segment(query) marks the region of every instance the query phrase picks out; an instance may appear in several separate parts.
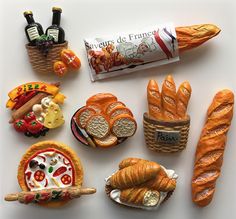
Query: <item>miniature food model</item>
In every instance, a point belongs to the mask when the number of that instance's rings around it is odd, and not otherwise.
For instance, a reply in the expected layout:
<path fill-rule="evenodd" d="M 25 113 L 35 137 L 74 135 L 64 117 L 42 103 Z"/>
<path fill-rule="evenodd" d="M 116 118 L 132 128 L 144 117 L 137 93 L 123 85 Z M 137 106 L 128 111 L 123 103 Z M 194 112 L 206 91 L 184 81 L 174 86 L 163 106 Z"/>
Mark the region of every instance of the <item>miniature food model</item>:
<path fill-rule="evenodd" d="M 72 118 L 71 125 L 72 131 L 74 135 L 79 141 L 88 146 L 106 148 L 111 147 L 120 143 L 129 137 L 133 136 L 136 132 L 137 126 L 136 122 L 130 109 L 126 107 L 124 103 L 118 101 L 117 97 L 109 93 L 100 93 L 91 97 L 86 101 L 86 105 L 79 109 Z"/>
<path fill-rule="evenodd" d="M 12 109 L 12 119 L 8 122 L 12 123 L 16 131 L 24 133 L 27 137 L 37 137 L 45 135 L 48 130 L 52 129 L 57 128 L 64 124 L 64 118 L 59 104 L 63 104 L 64 102 L 65 96 L 59 92 L 59 84 L 48 84 L 40 82 L 31 82 L 19 86 L 8 93 L 9 99 L 5 107 Z"/>
<path fill-rule="evenodd" d="M 34 203 L 44 206 L 51 207 L 59 207 L 65 204 L 69 201 L 75 198 L 78 198 L 82 195 L 94 194 L 96 190 L 92 188 L 81 188 L 83 180 L 83 169 L 79 159 L 73 150 L 66 145 L 53 141 L 43 141 L 35 144 L 30 147 L 23 156 L 19 165 L 17 178 L 22 191 L 19 193 L 10 194 L 5 197 L 6 201 L 18 201 L 25 204 Z"/>
<path fill-rule="evenodd" d="M 155 210 L 165 201 L 169 198 L 175 189 L 177 176 L 173 170 L 168 170 L 163 167 L 157 163 L 150 161 L 138 158 L 127 158 L 120 162 L 119 166 L 119 170 L 112 174 L 112 175 L 105 179 L 106 183 L 106 192 L 110 199 L 119 204 L 126 206 L 148 210 Z"/>
<path fill-rule="evenodd" d="M 212 201 L 215 191 L 216 182 L 220 175 L 224 152 L 226 144 L 226 136 L 228 131 L 230 127 L 233 116 L 234 100 L 234 94 L 229 90 L 225 89 L 218 92 L 213 99 L 211 104 L 208 109 L 206 121 L 201 134 L 196 150 L 195 157 L 195 161 L 193 174 L 192 181 L 192 199 L 195 204 L 201 207 L 205 207 Z"/>

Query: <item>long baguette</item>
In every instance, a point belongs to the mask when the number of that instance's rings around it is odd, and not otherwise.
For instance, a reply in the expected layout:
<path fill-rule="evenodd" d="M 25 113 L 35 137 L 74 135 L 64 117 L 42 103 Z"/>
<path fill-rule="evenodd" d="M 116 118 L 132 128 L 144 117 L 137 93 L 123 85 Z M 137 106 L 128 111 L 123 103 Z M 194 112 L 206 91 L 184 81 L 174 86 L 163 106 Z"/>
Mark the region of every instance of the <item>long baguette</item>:
<path fill-rule="evenodd" d="M 175 28 L 177 36 L 179 52 L 181 52 L 192 49 L 199 46 L 205 42 L 219 34 L 221 30 L 216 26 L 212 24 L 201 24 L 199 25 L 185 26 L 181 27 L 177 27 Z"/>
<path fill-rule="evenodd" d="M 176 109 L 176 86 L 172 76 L 170 75 L 168 75 L 165 79 L 165 80 L 162 86 L 162 94 L 161 92 L 162 102 L 163 118 L 166 120 L 173 120 L 177 118 Z"/>
<path fill-rule="evenodd" d="M 192 93 L 191 87 L 189 83 L 190 82 L 185 81 L 180 85 L 178 90 L 177 93 L 177 104 L 176 102 L 177 108 L 177 115 L 178 115 L 180 119 L 184 119 L 186 117 L 186 113 L 189 100 L 191 96 L 191 91 Z"/>
<path fill-rule="evenodd" d="M 156 119 L 160 119 L 162 118 L 161 101 L 161 94 L 160 94 L 158 85 L 156 81 L 154 80 L 150 80 L 147 87 L 147 96 L 149 112 L 149 116 L 154 118 Z"/>
<path fill-rule="evenodd" d="M 207 113 L 207 119 L 203 129 L 196 149 L 194 169 L 192 180 L 192 198 L 193 202 L 199 206 L 203 207 L 209 204 L 213 197 L 215 190 L 216 181 L 220 175 L 226 141 L 226 135 L 229 129 L 233 115 L 234 95 L 230 90 L 222 90 L 216 94 L 211 105 L 210 106 Z"/>

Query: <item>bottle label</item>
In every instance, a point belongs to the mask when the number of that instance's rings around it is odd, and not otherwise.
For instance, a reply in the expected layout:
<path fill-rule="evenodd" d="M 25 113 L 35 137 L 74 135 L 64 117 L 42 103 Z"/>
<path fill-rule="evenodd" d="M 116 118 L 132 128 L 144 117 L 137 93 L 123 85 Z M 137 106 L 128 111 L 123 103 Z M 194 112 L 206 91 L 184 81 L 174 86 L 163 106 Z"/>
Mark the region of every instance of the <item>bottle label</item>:
<path fill-rule="evenodd" d="M 39 36 L 38 30 L 37 27 L 31 27 L 27 29 L 27 32 L 30 39 L 30 41 L 32 41 L 38 38 Z"/>
<path fill-rule="evenodd" d="M 59 42 L 58 41 L 59 30 L 55 29 L 48 29 L 48 34 L 46 35 L 51 35 L 54 39 L 55 42 Z"/>
<path fill-rule="evenodd" d="M 181 135 L 180 137 L 180 132 L 178 131 L 172 131 L 160 130 L 156 130 L 155 137 L 156 142 L 160 144 L 169 145 L 177 145 L 179 143 L 180 139 Z"/>

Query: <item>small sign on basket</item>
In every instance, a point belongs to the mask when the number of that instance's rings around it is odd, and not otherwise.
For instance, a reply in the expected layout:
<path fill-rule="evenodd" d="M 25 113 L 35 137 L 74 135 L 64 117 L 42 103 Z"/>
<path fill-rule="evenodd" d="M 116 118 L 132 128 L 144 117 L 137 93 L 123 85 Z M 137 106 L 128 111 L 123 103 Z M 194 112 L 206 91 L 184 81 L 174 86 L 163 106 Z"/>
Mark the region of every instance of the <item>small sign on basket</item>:
<path fill-rule="evenodd" d="M 180 139 L 180 131 L 172 131 L 162 130 L 156 129 L 155 136 L 155 141 L 160 144 L 171 145 L 177 145 L 179 143 Z"/>

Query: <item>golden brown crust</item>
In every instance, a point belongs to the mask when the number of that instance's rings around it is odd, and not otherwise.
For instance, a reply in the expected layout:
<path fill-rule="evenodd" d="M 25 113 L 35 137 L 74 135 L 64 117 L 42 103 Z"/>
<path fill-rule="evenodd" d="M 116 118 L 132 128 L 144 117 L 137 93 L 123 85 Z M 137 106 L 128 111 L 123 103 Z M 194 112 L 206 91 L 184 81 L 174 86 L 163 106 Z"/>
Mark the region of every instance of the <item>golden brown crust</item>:
<path fill-rule="evenodd" d="M 161 94 L 160 94 L 158 85 L 156 81 L 154 80 L 150 80 L 147 87 L 147 96 L 149 112 L 149 116 L 152 117 L 156 119 L 161 119 L 162 117 L 162 107 Z"/>
<path fill-rule="evenodd" d="M 173 120 L 177 118 L 176 109 L 176 86 L 172 76 L 170 75 L 168 75 L 165 79 L 165 80 L 162 86 L 162 94 L 161 92 L 162 101 L 163 119 L 166 120 Z"/>
<path fill-rule="evenodd" d="M 194 25 L 190 26 L 176 27 L 176 31 L 178 43 L 178 47 L 180 52 L 194 48 L 199 46 L 210 39 L 214 37 L 220 33 L 220 29 L 216 26 L 212 24 L 203 24 L 199 25 Z"/>
<path fill-rule="evenodd" d="M 124 168 L 138 163 L 139 162 L 146 162 L 148 161 L 140 158 L 127 158 L 123 160 L 119 163 L 119 169 L 123 169 Z"/>
<path fill-rule="evenodd" d="M 81 186 L 83 181 L 83 169 L 80 160 L 77 155 L 71 148 L 66 145 L 65 144 L 54 141 L 43 141 L 35 144 L 30 147 L 29 148 L 25 153 L 22 158 L 18 167 L 18 175 L 17 173 L 18 182 L 20 186 L 23 191 L 29 191 L 29 190 L 25 182 L 25 165 L 28 160 L 37 152 L 45 149 L 52 148 L 56 149 L 67 155 L 71 160 L 73 164 L 75 171 L 75 182 L 74 186 Z M 52 202 L 44 204 L 40 204 L 43 206 L 50 207 L 59 207 L 67 203 L 67 201 L 59 201 L 57 202 Z"/>
<path fill-rule="evenodd" d="M 97 94 L 92 96 L 86 101 L 86 105 L 88 106 L 92 104 L 98 104 L 104 108 L 110 103 L 115 102 L 117 101 L 117 97 L 112 94 L 108 93 L 99 93 Z"/>
<path fill-rule="evenodd" d="M 94 138 L 93 139 L 97 146 L 102 147 L 100 148 L 105 148 L 114 146 L 116 145 L 118 140 L 117 137 L 111 134 L 108 135 L 108 136 L 102 139 L 98 139 Z"/>
<path fill-rule="evenodd" d="M 110 113 L 108 113 L 109 118 L 112 119 L 116 116 L 119 115 L 125 115 L 123 114 L 127 115 L 131 115 L 129 116 L 133 117 L 133 115 L 130 109 L 126 107 L 122 106 L 117 106 L 111 110 Z"/>
<path fill-rule="evenodd" d="M 150 190 L 146 187 L 140 187 L 142 188 L 137 187 L 133 187 L 135 188 L 130 188 L 122 190 L 121 191 L 120 196 L 120 200 L 125 203 L 137 205 L 141 206 L 142 204 L 143 206 L 144 197 L 147 191 L 149 191 Z"/>
<path fill-rule="evenodd" d="M 110 181 L 110 183 L 113 188 L 124 189 L 129 188 L 140 185 L 141 184 L 151 179 L 155 178 L 155 177 L 160 170 L 160 165 L 154 162 L 149 161 L 142 163 L 138 163 L 134 165 L 129 166 L 116 172 L 115 174 L 111 176 Z"/>
<path fill-rule="evenodd" d="M 230 126 L 233 115 L 234 96 L 232 92 L 228 90 L 222 90 L 216 94 L 211 104 L 208 109 L 207 115 L 207 119 L 201 134 L 197 147 L 195 155 L 195 162 L 193 175 L 192 180 L 192 199 L 194 203 L 202 207 L 208 205 L 211 201 L 213 197 L 215 190 L 216 181 L 219 177 L 223 160 L 223 156 L 226 142 L 226 136 Z"/>
<path fill-rule="evenodd" d="M 177 93 L 177 99 L 176 103 L 177 107 L 177 114 L 180 119 L 183 119 L 187 117 L 186 113 L 189 100 L 190 99 L 192 90 L 190 85 L 189 82 L 185 81 L 180 85 L 178 90 Z"/>
<path fill-rule="evenodd" d="M 104 112 L 107 114 L 109 114 L 112 109 L 118 106 L 124 106 L 125 107 L 126 106 L 123 102 L 119 101 L 114 101 L 116 102 L 112 102 L 107 105 L 104 109 Z"/>

